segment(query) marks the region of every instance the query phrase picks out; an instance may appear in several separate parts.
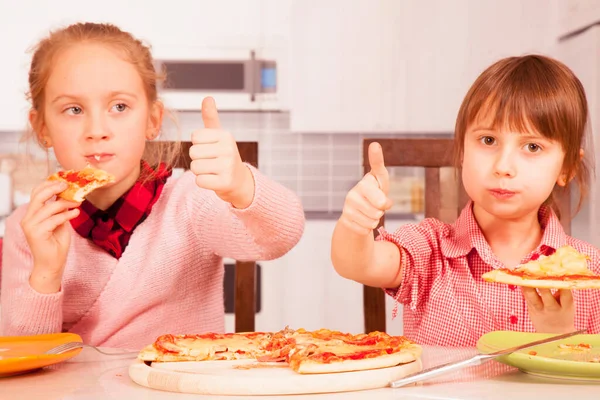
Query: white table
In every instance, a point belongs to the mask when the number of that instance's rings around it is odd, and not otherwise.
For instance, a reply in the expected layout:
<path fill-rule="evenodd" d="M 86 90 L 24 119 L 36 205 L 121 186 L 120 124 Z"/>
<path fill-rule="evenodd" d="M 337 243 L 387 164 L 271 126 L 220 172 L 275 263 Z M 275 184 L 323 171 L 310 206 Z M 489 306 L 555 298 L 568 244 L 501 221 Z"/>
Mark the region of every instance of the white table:
<path fill-rule="evenodd" d="M 526 374 L 491 360 L 482 366 L 468 368 L 423 383 L 419 385 L 394 389 L 388 388 L 367 391 L 319 395 L 279 396 L 263 397 L 270 400 L 281 399 L 308 399 L 313 400 L 342 399 L 346 400 L 363 399 L 369 400 L 402 399 L 506 399 L 514 400 L 553 399 L 567 400 L 600 399 L 600 384 L 542 378 Z M 38 371 L 22 375 L 4 378 L 0 378 L 0 400 L 60 399 L 73 400 L 120 399 L 133 400 L 140 399 L 151 400 L 174 399 L 212 399 L 219 398 L 233 400 L 253 400 L 258 397 L 237 397 L 230 396 L 224 397 L 191 395 L 157 391 L 137 385 L 128 377 L 128 367 L 133 362 L 133 357 L 111 356 L 102 355 L 91 349 L 84 349 L 78 356 L 66 362 Z M 456 349 L 424 347 L 423 360 L 424 368 L 476 354 L 473 349 Z"/>

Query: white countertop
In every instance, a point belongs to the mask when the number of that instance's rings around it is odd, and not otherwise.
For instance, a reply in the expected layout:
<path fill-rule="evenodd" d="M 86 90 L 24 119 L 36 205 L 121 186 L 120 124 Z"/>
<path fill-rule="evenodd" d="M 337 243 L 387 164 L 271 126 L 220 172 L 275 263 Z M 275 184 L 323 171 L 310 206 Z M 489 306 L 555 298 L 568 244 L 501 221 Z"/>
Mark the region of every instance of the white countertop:
<path fill-rule="evenodd" d="M 138 385 L 129 378 L 128 367 L 134 361 L 133 357 L 113 356 L 102 355 L 91 349 L 84 349 L 77 357 L 60 364 L 38 371 L 12 377 L 0 378 L 0 400 L 59 399 L 77 400 L 124 399 L 130 400 L 139 399 L 151 400 L 172 399 L 255 399 L 260 397 L 254 396 L 226 396 L 226 397 L 171 393 L 146 388 Z M 278 399 L 366 399 L 370 400 L 401 399 L 523 399 L 530 400 L 538 398 L 546 400 L 553 399 L 598 399 L 600 395 L 600 384 L 542 378 L 526 374 L 493 360 L 481 366 L 468 368 L 423 383 L 419 385 L 394 389 L 388 388 L 365 391 L 317 395 L 281 396 L 268 396 L 259 398 Z M 432 348 L 424 347 L 423 360 L 424 368 L 476 354 L 473 349 L 462 349 Z"/>

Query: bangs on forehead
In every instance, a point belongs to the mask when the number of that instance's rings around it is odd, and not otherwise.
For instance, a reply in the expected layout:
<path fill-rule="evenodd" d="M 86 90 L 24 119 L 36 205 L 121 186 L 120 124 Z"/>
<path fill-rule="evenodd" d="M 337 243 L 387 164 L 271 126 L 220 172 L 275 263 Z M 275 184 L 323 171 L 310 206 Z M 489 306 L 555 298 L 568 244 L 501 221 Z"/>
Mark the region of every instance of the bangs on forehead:
<path fill-rule="evenodd" d="M 555 112 L 565 106 L 558 96 L 548 96 L 544 93 L 551 93 L 552 87 L 547 80 L 543 80 L 517 79 L 512 78 L 499 83 L 495 88 L 482 86 L 480 90 L 473 93 L 473 97 L 466 114 L 467 120 L 467 125 L 475 124 L 480 127 L 492 130 L 503 130 L 517 133 L 530 134 L 539 134 L 548 139 L 562 141 L 560 112 Z"/>

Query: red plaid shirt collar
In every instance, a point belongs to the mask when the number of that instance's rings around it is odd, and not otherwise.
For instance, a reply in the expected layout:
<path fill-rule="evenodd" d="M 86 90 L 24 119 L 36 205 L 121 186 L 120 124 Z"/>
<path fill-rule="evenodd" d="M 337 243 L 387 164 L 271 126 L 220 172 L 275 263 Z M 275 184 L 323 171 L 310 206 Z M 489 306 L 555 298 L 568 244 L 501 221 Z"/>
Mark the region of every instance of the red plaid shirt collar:
<path fill-rule="evenodd" d="M 463 209 L 460 216 L 453 224 L 455 235 L 451 241 L 441 241 L 441 250 L 443 255 L 448 258 L 457 258 L 465 256 L 475 249 L 483 261 L 492 266 L 498 265 L 494 261 L 494 256 L 491 248 L 484 236 L 476 220 L 472 209 L 473 203 L 471 200 L 467 206 Z M 567 244 L 567 236 L 558 218 L 551 208 L 543 205 L 538 212 L 538 219 L 543 230 L 543 235 L 540 243 L 536 249 L 530 255 L 533 259 L 537 258 L 541 254 L 549 255 L 559 248 Z"/>
<path fill-rule="evenodd" d="M 153 206 L 159 198 L 166 180 L 171 176 L 172 170 L 161 164 L 154 171 L 146 162 L 142 161 L 140 177 L 136 183 L 112 205 L 105 211 L 97 208 L 85 199 L 80 206 L 80 214 L 70 222 L 74 230 L 81 236 L 90 240 L 119 260 L 123 253 L 135 228 L 147 218 Z"/>

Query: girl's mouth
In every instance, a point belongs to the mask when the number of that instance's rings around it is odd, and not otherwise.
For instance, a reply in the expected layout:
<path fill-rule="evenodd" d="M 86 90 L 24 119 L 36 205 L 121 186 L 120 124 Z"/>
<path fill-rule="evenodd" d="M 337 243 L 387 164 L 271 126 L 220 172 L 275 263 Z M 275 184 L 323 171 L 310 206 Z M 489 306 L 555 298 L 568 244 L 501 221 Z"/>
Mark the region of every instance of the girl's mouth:
<path fill-rule="evenodd" d="M 114 156 L 113 154 L 103 153 L 97 153 L 95 154 L 87 155 L 86 158 L 90 164 L 99 164 L 107 162 L 111 160 Z"/>
<path fill-rule="evenodd" d="M 490 193 L 495 197 L 499 199 L 507 199 L 512 197 L 517 193 L 515 192 L 503 189 L 490 189 Z"/>

